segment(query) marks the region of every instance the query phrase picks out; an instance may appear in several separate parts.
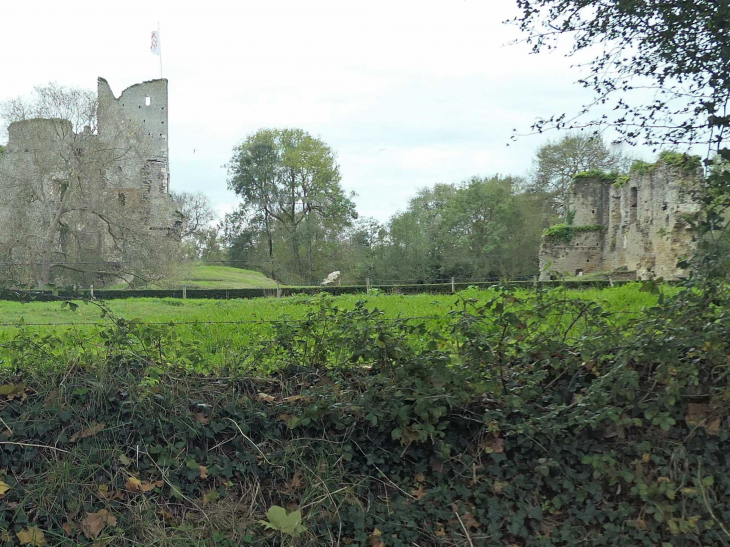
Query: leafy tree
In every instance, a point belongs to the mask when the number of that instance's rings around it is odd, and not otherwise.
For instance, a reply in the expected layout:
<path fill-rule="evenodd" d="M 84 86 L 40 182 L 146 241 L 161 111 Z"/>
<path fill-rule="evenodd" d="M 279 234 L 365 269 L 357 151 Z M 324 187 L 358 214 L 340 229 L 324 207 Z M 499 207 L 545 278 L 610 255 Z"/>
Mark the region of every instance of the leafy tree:
<path fill-rule="evenodd" d="M 300 129 L 263 129 L 250 136 L 240 145 L 235 148 L 229 164 L 229 188 L 237 193 L 242 199 L 235 224 L 241 223 L 265 236 L 269 260 L 273 263 L 277 239 L 286 241 L 292 272 L 301 278 L 312 278 L 321 272 L 316 272 L 314 255 L 318 247 L 357 217 L 354 204 L 340 185 L 341 176 L 333 151 L 323 142 Z"/>
<path fill-rule="evenodd" d="M 394 216 L 390 222 L 387 240 L 377 258 L 375 271 L 386 278 L 406 282 L 448 281 L 452 276 L 461 278 L 514 277 L 534 274 L 541 231 L 538 215 L 532 214 L 537 206 L 533 195 L 518 193 L 521 181 L 512 177 L 495 176 L 487 178 L 474 177 L 460 184 L 440 184 L 428 189 L 424 189 L 411 201 L 407 210 Z"/>
<path fill-rule="evenodd" d="M 601 137 L 593 135 L 570 134 L 557 141 L 549 142 L 539 148 L 533 161 L 535 167 L 533 181 L 528 187 L 529 192 L 545 194 L 546 198 L 546 213 L 550 216 L 560 216 L 564 218 L 568 211 L 571 185 L 573 176 L 577 173 L 590 170 L 611 171 L 622 173 L 628 172 L 631 160 L 619 152 L 611 152 Z"/>
<path fill-rule="evenodd" d="M 722 161 L 730 161 L 727 137 L 730 121 L 727 108 L 730 103 L 730 2 L 724 0 L 516 0 L 523 13 L 515 20 L 526 33 L 535 53 L 552 48 L 564 34 L 574 39 L 571 54 L 586 52 L 594 56 L 587 64 L 588 76 L 579 81 L 586 87 L 593 89 L 596 95 L 594 102 L 584 107 L 579 114 L 587 114 L 593 105 L 605 105 L 612 109 L 589 122 L 563 114 L 540 120 L 533 127 L 539 131 L 554 127 L 561 128 L 607 125 L 613 126 L 625 141 L 632 143 L 643 141 L 651 144 L 704 145 Z M 728 228 L 727 210 L 730 205 L 730 172 L 715 169 L 710 171 L 703 187 L 697 190 L 696 199 L 701 204 L 699 212 L 690 222 L 701 243 L 694 258 L 695 272 L 706 274 L 722 270 L 721 241 Z"/>
<path fill-rule="evenodd" d="M 565 35 L 573 39 L 571 55 L 586 52 L 594 57 L 586 63 L 588 75 L 579 81 L 596 92 L 595 100 L 578 114 L 586 114 L 595 105 L 609 105 L 613 110 L 589 121 L 564 114 L 540 120 L 534 127 L 540 131 L 552 127 L 612 126 L 629 142 L 644 141 L 655 144 L 669 142 L 675 144 L 713 143 L 718 146 L 724 138 L 730 119 L 725 109 L 730 101 L 730 48 L 727 43 L 730 27 L 730 4 L 724 0 L 516 0 L 521 13 L 516 22 L 527 35 L 535 53 L 555 48 L 559 39 Z M 646 91 L 654 92 L 650 99 Z"/>

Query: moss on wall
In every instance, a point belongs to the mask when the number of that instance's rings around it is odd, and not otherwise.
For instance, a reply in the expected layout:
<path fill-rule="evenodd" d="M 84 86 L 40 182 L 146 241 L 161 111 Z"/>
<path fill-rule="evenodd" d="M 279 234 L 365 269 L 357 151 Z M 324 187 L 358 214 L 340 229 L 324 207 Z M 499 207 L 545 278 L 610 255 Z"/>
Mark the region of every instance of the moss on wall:
<path fill-rule="evenodd" d="M 543 233 L 543 238 L 550 240 L 554 243 L 561 243 L 566 244 L 570 243 L 574 236 L 578 233 L 595 232 L 599 232 L 603 231 L 605 227 L 599 224 L 593 225 L 582 225 L 576 226 L 565 224 L 557 224 L 546 229 Z"/>

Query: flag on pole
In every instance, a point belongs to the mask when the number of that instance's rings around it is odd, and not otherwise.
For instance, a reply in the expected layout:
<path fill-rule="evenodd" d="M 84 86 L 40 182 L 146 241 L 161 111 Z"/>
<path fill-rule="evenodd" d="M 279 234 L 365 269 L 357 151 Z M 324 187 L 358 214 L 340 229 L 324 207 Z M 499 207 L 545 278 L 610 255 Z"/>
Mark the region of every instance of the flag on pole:
<path fill-rule="evenodd" d="M 153 30 L 151 34 L 151 42 L 150 49 L 152 54 L 156 55 L 161 56 L 161 49 L 160 34 L 159 30 Z"/>

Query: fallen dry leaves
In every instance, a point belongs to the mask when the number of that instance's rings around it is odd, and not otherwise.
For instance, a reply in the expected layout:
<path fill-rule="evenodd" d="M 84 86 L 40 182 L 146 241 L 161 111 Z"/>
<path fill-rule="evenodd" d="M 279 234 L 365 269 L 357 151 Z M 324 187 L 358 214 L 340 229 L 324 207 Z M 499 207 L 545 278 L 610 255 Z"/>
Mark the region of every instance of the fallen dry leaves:
<path fill-rule="evenodd" d="M 382 532 L 377 528 L 375 528 L 369 539 L 369 547 L 385 547 L 385 544 L 381 538 Z"/>
<path fill-rule="evenodd" d="M 9 400 L 18 399 L 25 400 L 27 397 L 27 389 L 25 383 L 12 384 L 14 383 L 8 383 L 10 384 L 0 385 L 0 395 L 5 396 Z"/>
<path fill-rule="evenodd" d="M 210 418 L 206 417 L 204 414 L 200 413 L 196 413 L 195 416 L 195 421 L 203 425 L 206 425 L 210 422 Z"/>
<path fill-rule="evenodd" d="M 108 485 L 103 484 L 98 487 L 97 495 L 100 499 L 109 500 L 124 499 L 125 497 L 124 492 L 118 491 L 111 491 Z"/>
<path fill-rule="evenodd" d="M 46 539 L 44 534 L 38 527 L 30 527 L 27 529 L 16 533 L 20 544 L 23 545 L 28 545 L 38 547 L 47 545 Z"/>
<path fill-rule="evenodd" d="M 504 439 L 501 438 L 497 432 L 493 432 L 491 437 L 487 436 L 487 438 L 480 443 L 480 448 L 484 450 L 487 454 L 495 453 L 499 454 L 504 453 Z"/>
<path fill-rule="evenodd" d="M 105 423 L 95 423 L 95 424 L 74 434 L 69 441 L 73 443 L 80 439 L 86 438 L 95 435 L 105 428 Z"/>
<path fill-rule="evenodd" d="M 143 481 L 135 477 L 131 476 L 127 480 L 125 484 L 126 489 L 132 492 L 141 492 L 145 493 L 153 490 L 157 487 L 162 487 L 165 483 L 161 480 L 153 482 Z"/>
<path fill-rule="evenodd" d="M 703 427 L 709 435 L 715 435 L 719 432 L 721 425 L 721 417 L 717 416 L 711 416 L 712 412 L 709 404 L 693 403 L 688 403 L 688 412 L 684 419 L 689 426 Z"/>
<path fill-rule="evenodd" d="M 459 512 L 458 507 L 456 503 L 452 503 L 450 507 L 460 518 L 466 527 L 475 529 L 480 527 L 481 523 L 475 519 L 471 512 L 468 512 L 462 515 Z"/>
<path fill-rule="evenodd" d="M 85 536 L 89 539 L 94 539 L 99 536 L 99 535 L 105 526 L 116 526 L 118 520 L 108 510 L 103 509 L 95 513 L 88 513 L 85 519 L 81 521 L 82 530 Z"/>

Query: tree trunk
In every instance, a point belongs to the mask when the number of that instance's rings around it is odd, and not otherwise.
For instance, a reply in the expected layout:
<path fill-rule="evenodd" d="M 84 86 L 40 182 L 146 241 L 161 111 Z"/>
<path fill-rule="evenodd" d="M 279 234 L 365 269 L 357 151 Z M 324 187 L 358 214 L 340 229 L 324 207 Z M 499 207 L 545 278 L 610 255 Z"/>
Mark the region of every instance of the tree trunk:
<path fill-rule="evenodd" d="M 51 260 L 53 252 L 53 245 L 60 228 L 62 217 L 66 210 L 65 208 L 68 197 L 71 193 L 69 187 L 66 190 L 61 192 L 60 198 L 57 209 L 54 213 L 47 230 L 46 235 L 42 243 L 39 274 L 37 280 L 40 290 L 43 290 L 50 281 L 51 264 Z"/>
<path fill-rule="evenodd" d="M 292 235 L 291 244 L 292 242 L 292 249 L 297 273 L 300 277 L 303 276 L 303 271 L 299 247 L 298 236 L 295 229 Z"/>

